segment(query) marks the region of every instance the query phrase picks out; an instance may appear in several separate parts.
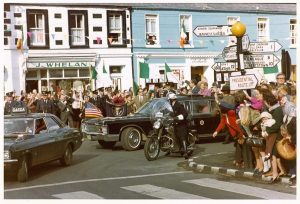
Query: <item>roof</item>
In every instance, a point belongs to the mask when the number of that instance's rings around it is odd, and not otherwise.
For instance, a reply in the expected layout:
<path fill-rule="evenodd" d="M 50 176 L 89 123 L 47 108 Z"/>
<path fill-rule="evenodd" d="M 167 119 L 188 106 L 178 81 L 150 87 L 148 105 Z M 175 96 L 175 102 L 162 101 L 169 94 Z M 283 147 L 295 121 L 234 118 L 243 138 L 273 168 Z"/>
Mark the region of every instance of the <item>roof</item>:
<path fill-rule="evenodd" d="M 57 6 L 65 6 L 72 7 L 76 6 L 87 7 L 93 7 L 95 6 L 127 8 L 138 9 L 161 10 L 181 10 L 190 11 L 213 12 L 227 12 L 234 13 L 232 12 L 253 13 L 264 13 L 281 14 L 285 14 L 296 15 L 296 11 L 297 7 L 296 3 L 260 3 L 262 4 L 256 3 L 93 3 L 88 2 L 80 3 L 69 3 L 67 4 L 63 2 L 61 3 L 23 3 L 15 1 L 19 3 L 11 3 L 9 4 L 22 5 L 34 5 Z"/>

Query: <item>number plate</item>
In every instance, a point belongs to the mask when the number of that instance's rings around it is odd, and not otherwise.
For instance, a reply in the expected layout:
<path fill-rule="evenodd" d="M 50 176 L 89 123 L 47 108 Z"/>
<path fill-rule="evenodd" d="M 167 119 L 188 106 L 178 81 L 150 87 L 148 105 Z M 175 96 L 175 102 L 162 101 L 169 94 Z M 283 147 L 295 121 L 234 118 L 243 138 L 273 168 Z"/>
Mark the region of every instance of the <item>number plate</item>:
<path fill-rule="evenodd" d="M 91 135 L 87 135 L 87 139 L 90 140 L 91 140 Z"/>

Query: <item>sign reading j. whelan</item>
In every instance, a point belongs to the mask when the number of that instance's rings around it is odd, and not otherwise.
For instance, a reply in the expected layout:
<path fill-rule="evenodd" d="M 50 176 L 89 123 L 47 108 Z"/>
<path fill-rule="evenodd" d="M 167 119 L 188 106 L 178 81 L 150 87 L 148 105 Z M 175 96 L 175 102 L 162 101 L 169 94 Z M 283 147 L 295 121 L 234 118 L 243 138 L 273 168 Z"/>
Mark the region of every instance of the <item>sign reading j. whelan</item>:
<path fill-rule="evenodd" d="M 79 67 L 86 67 L 95 66 L 95 62 L 42 62 L 34 63 L 28 62 L 27 65 L 28 68 L 60 68 Z"/>
<path fill-rule="evenodd" d="M 258 82 L 258 81 L 255 75 L 254 74 L 250 74 L 248 75 L 232 76 L 229 78 L 230 82 L 230 90 L 235 90 L 248 89 L 252 89 L 256 87 Z"/>

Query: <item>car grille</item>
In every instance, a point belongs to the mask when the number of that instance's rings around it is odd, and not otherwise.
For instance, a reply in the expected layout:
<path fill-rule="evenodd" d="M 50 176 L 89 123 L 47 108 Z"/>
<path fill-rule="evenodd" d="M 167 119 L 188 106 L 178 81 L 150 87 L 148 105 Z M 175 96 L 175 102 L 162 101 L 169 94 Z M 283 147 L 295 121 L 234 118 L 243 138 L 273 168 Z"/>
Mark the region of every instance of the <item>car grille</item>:
<path fill-rule="evenodd" d="M 102 131 L 101 126 L 91 125 L 87 125 L 89 124 L 85 125 L 84 132 L 88 132 L 86 133 L 92 132 L 101 133 Z"/>

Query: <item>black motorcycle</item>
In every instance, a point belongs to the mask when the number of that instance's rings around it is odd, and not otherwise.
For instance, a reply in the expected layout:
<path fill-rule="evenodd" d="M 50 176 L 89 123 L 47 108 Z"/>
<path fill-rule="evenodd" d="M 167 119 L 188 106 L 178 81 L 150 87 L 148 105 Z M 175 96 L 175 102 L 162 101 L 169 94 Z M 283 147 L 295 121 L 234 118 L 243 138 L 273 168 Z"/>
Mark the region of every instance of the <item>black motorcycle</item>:
<path fill-rule="evenodd" d="M 175 136 L 174 129 L 174 124 L 175 120 L 173 116 L 173 112 L 172 108 L 170 104 L 167 100 L 160 100 L 155 104 L 153 106 L 153 110 L 150 116 L 153 123 L 153 130 L 149 134 L 144 147 L 144 153 L 147 160 L 150 161 L 156 160 L 159 156 L 160 150 L 168 154 L 173 153 L 179 153 L 183 156 L 184 152 L 180 150 L 180 140 Z M 190 130 L 188 135 L 187 142 L 188 147 L 187 148 L 188 152 L 188 156 L 192 155 L 194 149 L 196 138 Z"/>

